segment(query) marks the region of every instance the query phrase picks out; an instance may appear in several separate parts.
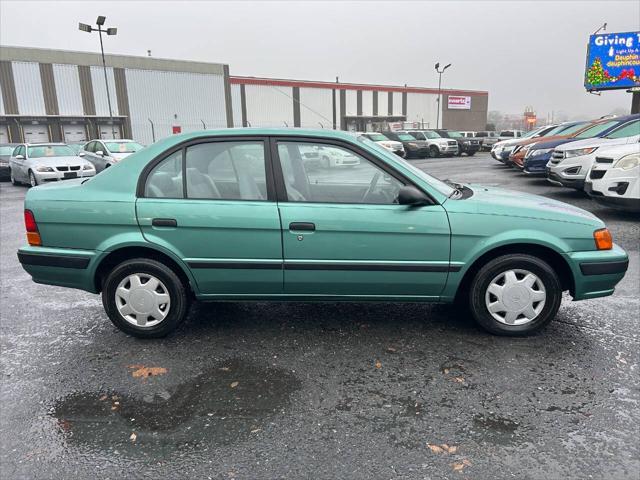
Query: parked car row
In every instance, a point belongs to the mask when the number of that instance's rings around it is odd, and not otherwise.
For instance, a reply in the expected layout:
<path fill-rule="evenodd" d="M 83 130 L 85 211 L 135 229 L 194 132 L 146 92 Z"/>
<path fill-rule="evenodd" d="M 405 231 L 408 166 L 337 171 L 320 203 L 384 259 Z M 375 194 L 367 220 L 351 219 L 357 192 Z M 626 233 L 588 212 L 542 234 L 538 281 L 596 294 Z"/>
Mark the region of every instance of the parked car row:
<path fill-rule="evenodd" d="M 522 170 L 525 174 L 545 176 L 553 184 L 585 191 L 592 198 L 602 204 L 634 211 L 640 211 L 640 114 L 604 118 L 594 120 L 565 122 L 561 124 L 547 125 L 527 133 L 522 138 L 498 142 L 491 149 L 491 157 L 507 165 Z"/>
<path fill-rule="evenodd" d="M 83 144 L 45 143 L 0 144 L 0 179 L 10 179 L 14 185 L 23 184 L 34 186 L 49 182 L 78 178 L 91 177 L 135 152 L 143 148 L 143 146 L 131 140 L 93 140 Z"/>

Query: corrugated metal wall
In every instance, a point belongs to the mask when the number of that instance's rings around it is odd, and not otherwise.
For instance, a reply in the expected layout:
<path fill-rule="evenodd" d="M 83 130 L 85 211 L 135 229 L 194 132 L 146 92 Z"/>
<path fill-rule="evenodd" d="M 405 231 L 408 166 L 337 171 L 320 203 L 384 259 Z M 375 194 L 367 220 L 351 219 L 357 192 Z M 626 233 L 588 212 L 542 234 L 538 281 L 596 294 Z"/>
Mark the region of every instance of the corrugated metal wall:
<path fill-rule="evenodd" d="M 39 67 L 39 63 L 29 62 L 12 62 L 12 66 L 13 72 L 18 106 L 18 110 L 21 115 L 46 115 L 45 106 Z"/>
<path fill-rule="evenodd" d="M 436 128 L 437 104 L 437 95 L 430 94 L 407 93 L 407 121 L 412 122 L 424 122 L 425 127 Z M 394 111 L 395 109 L 395 101 L 394 103 Z"/>
<path fill-rule="evenodd" d="M 92 66 L 90 68 L 96 111 L 96 115 L 101 116 L 109 116 L 109 112 L 105 82 L 104 77 L 104 72 L 102 67 Z M 113 68 L 107 67 L 107 78 L 109 89 L 109 93 L 111 100 L 111 107 L 113 115 L 118 115 L 118 111 Z"/>
<path fill-rule="evenodd" d="M 154 123 L 156 140 L 172 134 L 172 126 L 180 126 L 184 132 L 204 129 L 203 120 L 207 129 L 226 128 L 226 114 L 224 96 L 224 79 L 223 75 L 159 71 L 127 69 L 126 74 L 133 138 L 143 143 L 152 143 L 150 118 Z"/>
<path fill-rule="evenodd" d="M 234 84 L 231 87 L 232 106 L 234 127 L 242 127 L 242 117 L 240 85 Z"/>
<path fill-rule="evenodd" d="M 328 89 L 308 88 L 300 88 L 300 99 L 301 127 L 306 128 L 332 128 L 333 124 L 332 91 Z M 339 103 L 338 95 L 336 95 L 336 103 Z"/>
<path fill-rule="evenodd" d="M 292 89 L 289 87 L 283 87 L 256 85 L 245 85 L 247 112 L 247 119 L 252 127 L 284 127 L 287 125 L 292 128 L 294 124 L 293 117 L 293 110 Z"/>
<path fill-rule="evenodd" d="M 53 64 L 53 72 L 57 96 L 59 111 L 60 115 L 81 116 L 84 114 L 83 109 L 78 70 L 77 66 L 65 64 Z"/>

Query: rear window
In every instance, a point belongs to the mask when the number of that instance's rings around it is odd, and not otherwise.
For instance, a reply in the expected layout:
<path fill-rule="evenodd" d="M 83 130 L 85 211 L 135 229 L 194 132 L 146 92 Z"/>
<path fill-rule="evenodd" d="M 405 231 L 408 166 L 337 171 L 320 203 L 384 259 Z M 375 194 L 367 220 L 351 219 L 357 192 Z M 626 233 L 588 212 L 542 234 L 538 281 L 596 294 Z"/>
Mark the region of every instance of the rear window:
<path fill-rule="evenodd" d="M 501 137 L 514 137 L 514 132 L 512 131 L 502 131 L 500 134 Z"/>

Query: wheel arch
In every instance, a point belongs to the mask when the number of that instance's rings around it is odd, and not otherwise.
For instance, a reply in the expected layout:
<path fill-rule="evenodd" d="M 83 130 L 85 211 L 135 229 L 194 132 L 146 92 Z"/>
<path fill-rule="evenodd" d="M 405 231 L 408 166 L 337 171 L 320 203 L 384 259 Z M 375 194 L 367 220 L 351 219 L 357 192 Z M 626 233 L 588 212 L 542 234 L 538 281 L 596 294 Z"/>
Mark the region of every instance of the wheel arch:
<path fill-rule="evenodd" d="M 126 260 L 133 258 L 149 258 L 160 262 L 171 268 L 184 284 L 186 289 L 194 296 L 197 292 L 197 286 L 190 272 L 179 259 L 176 258 L 169 253 L 149 245 L 128 245 L 122 246 L 110 251 L 99 262 L 95 270 L 93 278 L 95 288 L 98 293 L 102 291 L 104 281 L 108 273 L 112 268 Z"/>
<path fill-rule="evenodd" d="M 464 294 L 469 291 L 470 284 L 480 268 L 488 262 L 500 256 L 510 254 L 524 254 L 537 257 L 548 263 L 558 275 L 563 291 L 569 290 L 573 296 L 575 293 L 575 282 L 571 268 L 566 259 L 559 252 L 548 246 L 536 243 L 521 242 L 505 244 L 489 249 L 474 259 L 470 266 L 465 271 L 456 291 L 455 297 L 456 301 L 461 300 Z"/>

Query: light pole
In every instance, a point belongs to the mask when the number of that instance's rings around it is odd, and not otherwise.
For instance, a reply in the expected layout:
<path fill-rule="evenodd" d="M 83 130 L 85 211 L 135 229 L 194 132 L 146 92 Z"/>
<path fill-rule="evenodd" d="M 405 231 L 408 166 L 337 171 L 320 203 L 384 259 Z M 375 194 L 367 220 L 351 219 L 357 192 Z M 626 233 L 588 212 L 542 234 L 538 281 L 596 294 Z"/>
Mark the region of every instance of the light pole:
<path fill-rule="evenodd" d="M 439 69 L 440 65 L 439 61 L 438 63 L 435 64 L 435 69 L 438 73 L 439 75 L 438 92 L 438 101 L 437 118 L 436 127 L 438 130 L 439 126 L 439 120 L 441 105 L 441 85 L 442 75 L 446 69 L 452 66 L 452 64 L 448 64 L 441 69 L 442 70 Z"/>
<path fill-rule="evenodd" d="M 97 28 L 87 24 L 79 23 L 79 30 L 89 33 L 98 30 L 100 42 L 101 53 L 107 98 L 109 114 L 112 136 L 115 140 L 115 133 L 110 96 L 104 52 L 102 36 L 103 32 L 110 36 L 117 34 L 117 28 L 109 28 L 103 29 L 106 20 L 106 16 L 98 16 L 96 20 Z M 100 137 L 100 133 L 98 130 L 98 134 Z"/>

